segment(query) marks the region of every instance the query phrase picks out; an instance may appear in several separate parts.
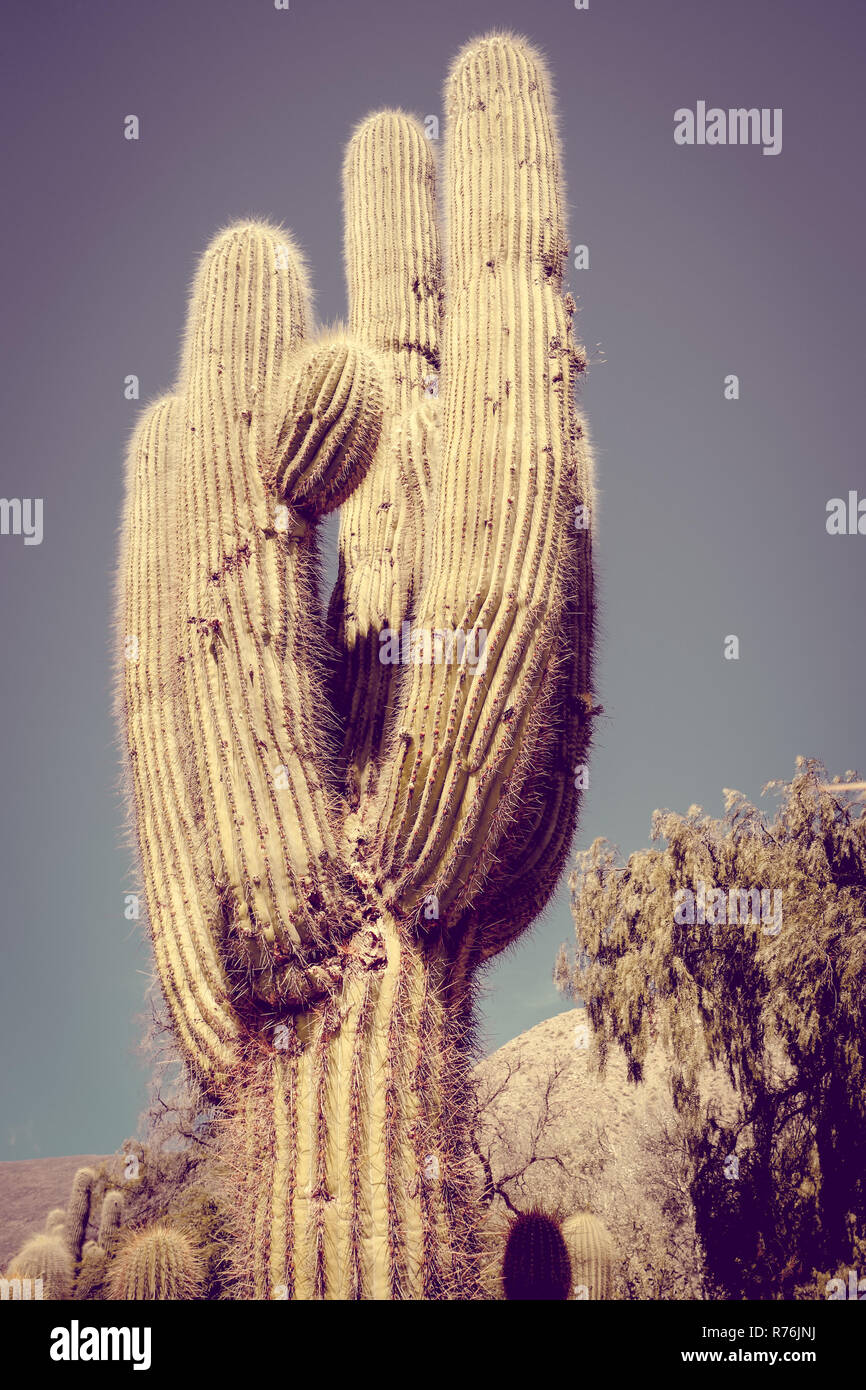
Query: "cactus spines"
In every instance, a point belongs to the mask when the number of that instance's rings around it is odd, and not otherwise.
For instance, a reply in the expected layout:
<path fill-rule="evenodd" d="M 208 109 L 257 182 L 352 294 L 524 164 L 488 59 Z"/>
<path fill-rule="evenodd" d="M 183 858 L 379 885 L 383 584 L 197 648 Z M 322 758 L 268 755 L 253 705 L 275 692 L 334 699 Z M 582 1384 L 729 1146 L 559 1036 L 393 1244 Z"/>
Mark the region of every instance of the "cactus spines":
<path fill-rule="evenodd" d="M 557 144 L 543 63 L 524 40 L 494 35 L 466 46 L 448 76 L 445 176 L 449 242 L 439 250 L 433 153 L 417 120 L 391 109 L 366 118 L 351 137 L 344 167 L 349 330 L 309 340 L 309 292 L 303 263 L 285 232 L 261 222 L 236 223 L 212 242 L 195 278 L 179 380 L 141 419 L 130 449 L 120 588 L 123 720 L 156 962 L 179 1042 L 204 1088 L 225 1102 L 237 1189 L 239 1294 L 259 1298 L 467 1298 L 478 1292 L 467 1122 L 474 971 L 521 932 L 553 891 L 577 818 L 576 764 L 589 748 L 594 610 L 589 529 L 575 529 L 575 505 L 591 505 L 590 455 L 573 399 L 581 364 L 562 283 L 566 244 Z M 319 604 L 316 521 L 340 503 L 339 575 L 326 619 Z M 383 635 L 421 628 L 420 656 L 382 661 Z"/>
<path fill-rule="evenodd" d="M 104 1299 L 110 1261 L 109 1253 L 98 1242 L 88 1241 L 83 1246 L 79 1272 L 75 1282 L 74 1297 L 78 1301 Z"/>
<path fill-rule="evenodd" d="M 563 1225 L 562 1232 L 571 1258 L 573 1283 L 578 1290 L 586 1290 L 577 1296 L 593 1300 L 603 1300 L 612 1298 L 612 1277 L 614 1257 L 613 1246 L 608 1232 L 598 1217 L 588 1212 L 579 1212 L 570 1217 Z"/>
<path fill-rule="evenodd" d="M 183 1232 L 160 1221 L 132 1234 L 120 1249 L 113 1263 L 109 1282 L 110 1298 L 120 1300 L 193 1300 L 201 1292 L 201 1261 L 195 1246 Z"/>
<path fill-rule="evenodd" d="M 103 1198 L 97 1235 L 98 1244 L 109 1258 L 116 1252 L 123 1217 L 124 1203 L 123 1193 L 118 1190 L 112 1189 L 106 1192 Z"/>
<path fill-rule="evenodd" d="M 43 1298 L 47 1300 L 63 1301 L 71 1298 L 74 1272 L 72 1258 L 63 1236 L 56 1229 L 51 1233 L 40 1233 L 28 1239 L 9 1264 L 4 1277 L 10 1280 L 17 1279 L 43 1279 Z"/>
<path fill-rule="evenodd" d="M 567 1299 L 571 1284 L 571 1263 L 559 1221 L 552 1215 L 537 1209 L 533 1209 L 516 1216 L 510 1225 L 504 1253 L 502 1274 L 504 1294 L 507 1300 L 535 1300 L 562 1301 Z"/>
<path fill-rule="evenodd" d="M 73 1264 L 77 1266 L 81 1257 L 82 1248 L 89 1220 L 92 1190 L 96 1177 L 95 1171 L 87 1166 L 77 1170 L 74 1177 L 69 1203 L 66 1213 L 65 1236 Z"/>

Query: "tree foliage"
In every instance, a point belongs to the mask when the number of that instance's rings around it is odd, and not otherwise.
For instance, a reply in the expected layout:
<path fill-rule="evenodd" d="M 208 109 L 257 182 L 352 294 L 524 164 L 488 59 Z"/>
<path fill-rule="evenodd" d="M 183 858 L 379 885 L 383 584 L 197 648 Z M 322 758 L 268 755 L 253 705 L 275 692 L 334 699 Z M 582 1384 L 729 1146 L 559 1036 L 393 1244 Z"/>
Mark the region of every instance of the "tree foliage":
<path fill-rule="evenodd" d="M 557 982 L 584 998 L 602 1065 L 614 1044 L 624 1048 L 632 1081 L 639 1081 L 650 1041 L 657 1029 L 670 1059 L 670 1083 L 675 1107 L 687 1123 L 696 1221 L 706 1256 L 710 1296 L 785 1298 L 817 1270 L 844 1266 L 866 1226 L 866 817 L 861 794 L 845 789 L 857 775 L 830 784 L 818 761 L 799 759 L 793 781 L 767 784 L 780 803 L 771 822 L 738 792 L 726 791 L 726 815 L 716 821 L 692 806 L 685 816 L 661 810 L 653 817 L 653 848 L 635 852 L 623 866 L 614 846 L 600 839 L 579 858 L 571 883 L 578 952 L 575 962 L 560 954 Z M 726 1074 L 736 1102 L 725 1109 L 701 1084 L 708 1074 Z"/>

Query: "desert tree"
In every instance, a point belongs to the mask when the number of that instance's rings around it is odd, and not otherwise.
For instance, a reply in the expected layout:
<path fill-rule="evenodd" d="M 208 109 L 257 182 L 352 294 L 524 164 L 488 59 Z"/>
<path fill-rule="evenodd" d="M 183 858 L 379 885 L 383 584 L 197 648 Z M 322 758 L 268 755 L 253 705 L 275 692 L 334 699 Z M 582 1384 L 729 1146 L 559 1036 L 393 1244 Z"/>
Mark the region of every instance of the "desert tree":
<path fill-rule="evenodd" d="M 568 1118 L 567 1105 L 561 1085 L 565 1068 L 561 1060 L 552 1059 L 538 1088 L 535 1107 L 519 1127 L 513 1123 L 503 1102 L 522 1068 L 521 1057 L 506 1060 L 495 1073 L 479 1082 L 473 1098 L 473 1121 L 471 1127 L 471 1146 L 480 1170 L 480 1205 L 485 1214 L 501 1204 L 512 1217 L 530 1209 L 536 1199 L 534 1182 L 543 1167 L 547 1169 L 557 1191 L 568 1194 L 571 1200 L 560 1199 L 556 1205 L 562 1207 L 562 1216 L 575 1203 L 585 1202 L 611 1154 L 607 1139 L 599 1126 L 592 1126 L 593 1142 L 572 1150 L 561 1144 L 561 1129 Z"/>
<path fill-rule="evenodd" d="M 685 815 L 656 811 L 652 827 L 654 847 L 634 852 L 624 865 L 614 845 L 599 839 L 579 858 L 571 882 L 577 945 L 576 961 L 561 953 L 556 969 L 557 981 L 585 1000 L 601 1067 L 615 1044 L 624 1049 L 631 1081 L 639 1082 L 654 1030 L 669 1058 L 669 1079 L 674 1107 L 686 1126 L 696 1224 L 705 1253 L 708 1292 L 731 1297 L 784 1297 L 812 1271 L 848 1261 L 866 1222 L 866 1127 L 864 971 L 866 956 L 866 817 L 856 773 L 829 783 L 822 763 L 800 758 L 792 781 L 771 783 L 763 790 L 780 798 L 771 820 L 736 791 L 726 791 L 725 815 L 715 820 L 693 805 Z M 706 1077 L 724 1078 L 735 1103 L 723 1106 Z"/>

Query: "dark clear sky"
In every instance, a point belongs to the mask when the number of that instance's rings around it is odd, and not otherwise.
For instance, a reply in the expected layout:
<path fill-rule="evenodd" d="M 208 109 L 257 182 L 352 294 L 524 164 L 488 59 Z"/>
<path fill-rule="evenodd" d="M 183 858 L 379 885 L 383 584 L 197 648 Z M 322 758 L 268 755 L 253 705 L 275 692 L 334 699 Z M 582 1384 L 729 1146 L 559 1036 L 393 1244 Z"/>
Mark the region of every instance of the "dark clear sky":
<path fill-rule="evenodd" d="M 8 0 L 4 10 L 2 312 L 5 336 L 0 496 L 44 498 L 43 544 L 0 535 L 3 967 L 0 1000 L 0 1158 L 114 1150 L 134 1128 L 146 1096 L 145 1073 L 134 1055 L 150 970 L 148 949 L 124 914 L 124 894 L 138 889 L 125 838 L 111 710 L 111 607 L 124 447 L 138 406 L 123 399 L 123 377 L 138 374 L 144 401 L 172 385 L 193 265 L 216 228 L 249 213 L 287 223 L 310 256 L 322 321 L 345 315 L 339 175 L 345 140 L 359 117 L 383 104 L 439 116 L 446 64 L 469 37 L 495 26 L 527 34 L 547 55 L 555 77 L 567 172 L 571 241 L 590 246 L 590 267 L 570 275 L 592 364 L 583 398 L 597 449 L 602 637 L 596 753 L 577 847 L 603 834 L 629 850 L 646 843 L 652 810 L 698 803 L 718 815 L 724 786 L 758 797 L 764 781 L 791 775 L 797 753 L 823 757 L 831 771 L 866 767 L 862 727 L 866 537 L 826 534 L 827 500 L 866 488 L 863 448 L 864 30 L 861 0 L 592 0 L 586 12 L 567 0 L 294 1 L 285 13 L 266 0 Z M 492 1048 L 564 1007 L 550 981 L 557 944 L 572 935 L 564 888 L 541 925 L 488 976 L 481 1039 Z M 758 147 L 677 147 L 673 111 L 697 105 L 783 108 L 783 152 L 767 158 Z M 141 140 L 123 140 L 125 115 L 140 116 Z M 740 376 L 740 400 L 723 399 L 724 376 Z M 739 635 L 740 661 L 723 660 L 726 635 Z"/>

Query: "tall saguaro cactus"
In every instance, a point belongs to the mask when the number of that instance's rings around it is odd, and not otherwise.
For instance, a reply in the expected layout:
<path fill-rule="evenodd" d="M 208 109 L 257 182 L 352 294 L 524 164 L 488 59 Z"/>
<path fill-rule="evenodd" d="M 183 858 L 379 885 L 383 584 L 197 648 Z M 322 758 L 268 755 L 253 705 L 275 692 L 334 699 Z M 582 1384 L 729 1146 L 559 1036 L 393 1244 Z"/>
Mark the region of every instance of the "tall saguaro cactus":
<path fill-rule="evenodd" d="M 239 1186 L 236 1261 L 241 1296 L 261 1298 L 472 1297 L 477 1290 L 465 1121 L 475 971 L 523 931 L 552 892 L 570 846 L 591 722 L 593 595 L 589 530 L 574 523 L 591 508 L 590 456 L 573 401 L 582 359 L 572 337 L 573 302 L 561 292 L 566 244 L 557 146 L 543 63 L 524 41 L 494 34 L 466 46 L 446 81 L 445 254 L 440 254 L 433 153 L 416 120 L 391 110 L 367 118 L 351 137 L 344 172 L 350 322 L 346 333 L 311 340 L 305 268 L 287 235 L 260 222 L 232 225 L 206 251 L 194 286 L 179 383 L 144 415 L 131 446 L 121 572 L 122 702 L 155 957 L 179 1040 L 199 1079 L 226 1103 Z M 340 504 L 339 577 L 326 619 L 319 607 L 316 522 Z M 381 656 L 396 633 L 399 664 Z"/>

